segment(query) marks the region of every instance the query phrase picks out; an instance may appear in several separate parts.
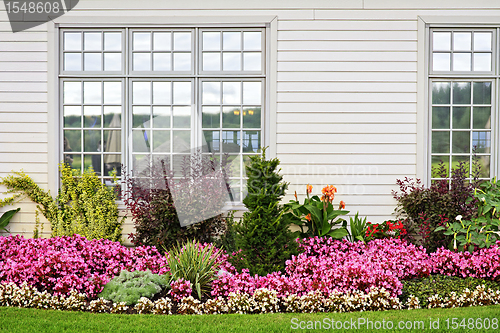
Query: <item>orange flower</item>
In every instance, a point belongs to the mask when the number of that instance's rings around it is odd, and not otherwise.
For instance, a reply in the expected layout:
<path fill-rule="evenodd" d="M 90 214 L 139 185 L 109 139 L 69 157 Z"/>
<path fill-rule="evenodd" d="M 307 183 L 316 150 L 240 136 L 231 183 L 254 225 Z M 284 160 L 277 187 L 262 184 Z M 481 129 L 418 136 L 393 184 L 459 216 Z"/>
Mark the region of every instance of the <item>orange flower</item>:
<path fill-rule="evenodd" d="M 337 188 L 334 186 L 326 185 L 322 190 L 323 195 L 323 200 L 326 201 L 332 202 L 334 199 L 334 195 L 337 191 Z"/>
<path fill-rule="evenodd" d="M 311 214 L 308 214 L 305 218 L 309 221 L 311 221 Z"/>
<path fill-rule="evenodd" d="M 345 202 L 344 201 L 340 201 L 339 205 L 339 209 L 345 209 Z"/>
<path fill-rule="evenodd" d="M 309 184 L 308 184 L 306 188 L 307 192 L 307 194 L 313 193 L 312 192 L 313 186 Z"/>

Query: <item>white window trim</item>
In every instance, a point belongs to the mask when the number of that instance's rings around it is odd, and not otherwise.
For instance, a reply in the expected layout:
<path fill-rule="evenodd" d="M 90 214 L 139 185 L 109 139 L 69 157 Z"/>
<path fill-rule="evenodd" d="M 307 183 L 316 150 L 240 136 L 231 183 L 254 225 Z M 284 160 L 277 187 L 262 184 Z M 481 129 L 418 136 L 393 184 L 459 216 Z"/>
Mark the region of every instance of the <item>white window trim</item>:
<path fill-rule="evenodd" d="M 429 104 L 429 76 L 430 70 L 429 66 L 430 60 L 430 39 L 428 38 L 431 28 L 464 28 L 471 27 L 478 28 L 482 27 L 487 28 L 498 28 L 500 25 L 500 17 L 488 16 L 418 16 L 417 25 L 417 139 L 416 145 L 417 147 L 416 177 L 422 179 L 424 184 L 430 185 L 431 174 L 429 168 L 429 161 L 431 145 L 429 134 L 430 132 L 430 119 L 428 110 Z M 500 152 L 492 152 L 491 169 L 492 176 L 499 176 Z M 497 119 L 495 123 L 496 128 L 494 137 L 491 138 L 493 147 L 499 147 L 499 134 L 500 130 Z M 499 94 L 495 93 L 495 97 L 491 103 L 498 107 L 499 103 Z M 498 53 L 494 51 L 497 57 L 496 62 L 499 63 L 498 58 Z M 499 40 L 500 36 L 497 36 L 497 48 Z"/>
<path fill-rule="evenodd" d="M 48 188 L 53 193 L 57 193 L 59 186 L 59 176 L 58 169 L 60 152 L 62 151 L 63 140 L 60 136 L 59 97 L 59 70 L 60 66 L 59 35 L 59 28 L 73 27 L 84 28 L 111 28 L 119 26 L 142 27 L 152 28 L 159 27 L 167 27 L 180 28 L 184 27 L 213 28 L 255 27 L 266 28 L 266 56 L 265 67 L 266 77 L 264 107 L 267 111 L 264 116 L 263 131 L 263 146 L 269 146 L 268 155 L 271 158 L 276 156 L 277 69 L 277 16 L 189 16 L 185 17 L 173 16 L 114 17 L 82 16 L 64 15 L 47 23 L 48 54 L 48 89 L 47 109 L 48 115 Z M 244 209 L 243 204 L 230 207 L 234 209 Z"/>

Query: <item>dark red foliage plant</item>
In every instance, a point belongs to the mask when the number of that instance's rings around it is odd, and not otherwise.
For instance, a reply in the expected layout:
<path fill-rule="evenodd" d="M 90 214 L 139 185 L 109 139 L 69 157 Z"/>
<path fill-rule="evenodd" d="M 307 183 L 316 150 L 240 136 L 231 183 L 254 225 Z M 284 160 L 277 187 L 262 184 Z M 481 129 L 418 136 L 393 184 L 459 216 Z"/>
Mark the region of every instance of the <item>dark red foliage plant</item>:
<path fill-rule="evenodd" d="M 450 172 L 452 176 L 448 177 L 448 170 L 442 161 L 437 168 L 433 170 L 433 174 L 437 175 L 439 179 L 434 181 L 430 187 L 425 187 L 419 179 L 406 178 L 397 180 L 399 191 L 393 191 L 393 196 L 398 202 L 395 210 L 398 218 L 404 220 L 403 223 L 408 232 L 406 239 L 414 244 L 424 246 L 429 252 L 433 252 L 440 247 L 447 247 L 451 241 L 450 236 L 446 236 L 441 232 L 433 232 L 437 227 L 448 221 L 453 221 L 459 215 L 468 220 L 477 215 L 476 203 L 474 197 L 474 191 L 478 184 L 477 176 L 473 175 L 472 181 L 468 181 L 469 175 L 468 164 L 461 162 Z M 475 168 L 477 175 L 480 168 Z"/>

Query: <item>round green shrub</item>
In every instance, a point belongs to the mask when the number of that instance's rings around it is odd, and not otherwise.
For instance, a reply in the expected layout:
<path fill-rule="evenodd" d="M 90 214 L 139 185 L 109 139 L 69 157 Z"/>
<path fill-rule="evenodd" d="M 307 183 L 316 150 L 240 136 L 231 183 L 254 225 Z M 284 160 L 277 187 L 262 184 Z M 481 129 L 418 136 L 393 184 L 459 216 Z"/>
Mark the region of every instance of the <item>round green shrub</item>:
<path fill-rule="evenodd" d="M 154 274 L 149 270 L 145 271 L 137 271 L 129 272 L 123 269 L 118 276 L 115 277 L 105 285 L 102 291 L 98 296 L 116 303 L 124 302 L 128 305 L 135 305 L 142 296 L 150 299 L 155 295 L 159 293 L 169 286 L 164 275 Z"/>

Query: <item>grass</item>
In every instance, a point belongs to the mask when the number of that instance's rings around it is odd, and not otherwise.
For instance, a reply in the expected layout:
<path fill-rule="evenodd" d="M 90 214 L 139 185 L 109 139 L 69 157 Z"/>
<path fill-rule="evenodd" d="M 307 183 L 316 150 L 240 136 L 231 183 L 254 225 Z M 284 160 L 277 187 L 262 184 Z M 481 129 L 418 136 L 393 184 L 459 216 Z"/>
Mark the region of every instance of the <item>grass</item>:
<path fill-rule="evenodd" d="M 462 319 L 481 318 L 482 323 L 487 317 L 491 321 L 495 318 L 500 326 L 500 304 L 495 306 L 448 309 L 430 309 L 375 312 L 344 313 L 284 314 L 237 315 L 168 316 L 164 315 L 127 315 L 95 314 L 91 313 L 0 307 L 0 331 L 5 332 L 124 332 L 222 332 L 226 333 L 239 332 L 309 332 L 315 330 L 303 329 L 293 329 L 292 320 L 295 327 L 301 326 L 314 325 L 315 321 L 329 323 L 339 321 L 357 322 L 359 318 L 379 323 L 392 321 L 394 329 L 375 329 L 357 326 L 358 328 L 339 330 L 323 326 L 321 330 L 316 322 L 317 331 L 356 332 L 487 332 L 498 332 L 500 328 L 480 329 L 459 327 L 454 330 L 446 325 L 446 320 L 452 325 L 452 318 L 458 318 L 459 324 Z M 419 322 L 423 323 L 423 327 L 411 329 L 397 329 L 400 321 L 412 326 Z M 430 328 L 428 323 L 432 320 L 436 324 L 439 319 L 439 328 Z"/>

